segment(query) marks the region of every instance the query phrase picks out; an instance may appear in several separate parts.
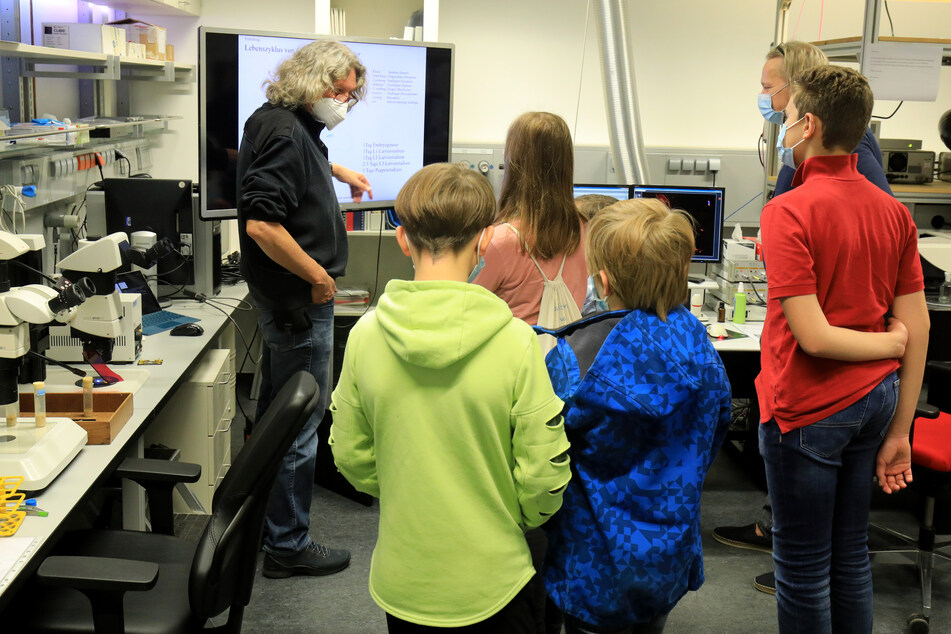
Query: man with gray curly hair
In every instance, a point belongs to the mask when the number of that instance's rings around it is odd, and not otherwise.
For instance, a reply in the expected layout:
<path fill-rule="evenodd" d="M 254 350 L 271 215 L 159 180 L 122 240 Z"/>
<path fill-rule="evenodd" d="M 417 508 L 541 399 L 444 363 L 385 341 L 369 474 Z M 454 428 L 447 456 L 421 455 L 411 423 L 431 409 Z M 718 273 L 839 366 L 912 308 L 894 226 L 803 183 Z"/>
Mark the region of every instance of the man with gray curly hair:
<path fill-rule="evenodd" d="M 264 542 L 264 576 L 281 579 L 295 575 L 323 575 L 337 572 L 349 566 L 350 552 L 328 548 L 314 542 L 308 534 L 317 445 L 317 428 L 324 415 L 330 394 L 335 278 L 345 273 L 348 251 L 346 228 L 333 186 L 333 178 L 349 185 L 355 203 L 373 192 L 365 175 L 329 161 L 328 150 L 318 135 L 337 126 L 364 94 L 366 70 L 351 50 L 337 41 L 323 40 L 307 44 L 282 63 L 266 84 L 267 101 L 247 119 L 238 159 L 238 219 L 241 250 L 241 270 L 249 286 L 263 338 L 261 391 L 256 414 L 260 417 L 291 374 L 304 368 L 314 374 L 320 389 L 320 402 L 282 462 L 267 508 Z"/>

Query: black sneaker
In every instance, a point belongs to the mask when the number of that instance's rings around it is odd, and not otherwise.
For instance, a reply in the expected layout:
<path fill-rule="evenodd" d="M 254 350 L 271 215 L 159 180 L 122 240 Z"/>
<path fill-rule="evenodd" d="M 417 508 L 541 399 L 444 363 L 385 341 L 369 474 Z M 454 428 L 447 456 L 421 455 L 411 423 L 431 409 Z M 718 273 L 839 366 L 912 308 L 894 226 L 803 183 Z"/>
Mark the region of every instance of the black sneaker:
<path fill-rule="evenodd" d="M 766 552 L 772 552 L 772 543 L 771 534 L 761 535 L 757 535 L 756 530 L 757 524 L 753 523 L 742 527 L 718 527 L 714 529 L 713 536 L 715 540 L 726 545 L 738 548 L 756 550 Z"/>
<path fill-rule="evenodd" d="M 775 572 L 773 571 L 756 576 L 753 583 L 754 588 L 758 591 L 772 595 L 776 595 L 776 587 Z"/>
<path fill-rule="evenodd" d="M 332 574 L 341 571 L 349 565 L 351 556 L 349 551 L 340 549 L 329 549 L 319 544 L 312 542 L 301 552 L 291 555 L 283 556 L 266 553 L 263 566 L 263 575 L 268 578 L 285 578 L 295 575 L 303 575 L 320 576 Z"/>

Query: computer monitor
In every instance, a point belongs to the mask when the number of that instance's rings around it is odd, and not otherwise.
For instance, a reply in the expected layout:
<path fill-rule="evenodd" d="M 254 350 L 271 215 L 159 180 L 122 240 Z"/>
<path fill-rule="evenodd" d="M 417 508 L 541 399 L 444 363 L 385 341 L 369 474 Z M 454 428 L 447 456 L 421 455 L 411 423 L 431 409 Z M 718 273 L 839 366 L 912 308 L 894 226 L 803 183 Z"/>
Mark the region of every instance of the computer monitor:
<path fill-rule="evenodd" d="M 575 184 L 573 187 L 573 197 L 577 198 L 583 195 L 604 195 L 609 196 L 618 200 L 627 200 L 631 198 L 630 189 L 629 185 L 586 184 L 585 184 Z"/>
<path fill-rule="evenodd" d="M 631 198 L 660 198 L 671 208 L 686 211 L 695 221 L 695 233 L 696 249 L 691 261 L 698 263 L 719 262 L 721 258 L 721 236 L 723 228 L 724 188 L 714 187 L 661 186 L 634 185 Z"/>
<path fill-rule="evenodd" d="M 183 240 L 181 233 L 186 235 L 190 244 L 192 232 L 192 181 L 183 179 L 124 178 L 106 178 L 101 182 L 104 193 L 106 228 L 108 233 L 123 232 L 129 235 L 137 231 L 153 231 L 159 241 L 166 237 L 181 251 Z M 190 272 L 180 256 L 172 254 L 158 260 L 158 275 L 162 283 L 176 285 L 191 283 Z"/>

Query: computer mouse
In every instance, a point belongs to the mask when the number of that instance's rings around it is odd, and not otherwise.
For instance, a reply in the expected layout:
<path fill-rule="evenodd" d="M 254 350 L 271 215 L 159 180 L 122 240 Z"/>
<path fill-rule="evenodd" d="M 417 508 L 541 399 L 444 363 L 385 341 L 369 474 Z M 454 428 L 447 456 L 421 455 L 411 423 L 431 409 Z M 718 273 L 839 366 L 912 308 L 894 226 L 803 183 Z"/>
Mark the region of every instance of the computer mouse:
<path fill-rule="evenodd" d="M 724 338 L 728 336 L 728 332 L 726 328 L 722 325 L 718 323 L 712 323 L 707 326 L 707 331 L 709 336 L 718 339 Z"/>
<path fill-rule="evenodd" d="M 171 336 L 199 336 L 203 334 L 204 330 L 198 323 L 188 323 L 177 326 L 171 330 Z"/>

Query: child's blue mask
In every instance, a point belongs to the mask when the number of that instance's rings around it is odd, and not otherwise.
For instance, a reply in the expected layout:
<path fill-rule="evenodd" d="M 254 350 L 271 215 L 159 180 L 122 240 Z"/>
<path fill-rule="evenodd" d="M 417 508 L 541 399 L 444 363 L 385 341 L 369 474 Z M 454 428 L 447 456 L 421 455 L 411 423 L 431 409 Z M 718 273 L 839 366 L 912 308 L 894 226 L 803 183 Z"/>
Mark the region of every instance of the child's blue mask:
<path fill-rule="evenodd" d="M 481 233 L 476 247 L 478 256 L 478 261 L 476 265 L 469 274 L 468 281 L 470 283 L 474 282 L 474 281 L 485 265 L 485 260 L 481 250 L 481 245 L 485 230 L 484 228 Z"/>
<path fill-rule="evenodd" d="M 594 283 L 594 277 L 590 277 L 591 283 L 591 288 L 592 288 L 595 300 L 595 304 L 598 312 L 606 312 L 610 310 L 608 306 L 607 299 L 601 297 L 596 285 Z"/>
<path fill-rule="evenodd" d="M 781 164 L 789 167 L 795 170 L 796 166 L 793 154 L 793 149 L 805 140 L 804 138 L 791 147 L 784 147 L 783 143 L 786 132 L 788 128 L 793 127 L 803 120 L 804 116 L 790 125 L 782 124 L 779 133 L 777 141 L 777 148 Z"/>

